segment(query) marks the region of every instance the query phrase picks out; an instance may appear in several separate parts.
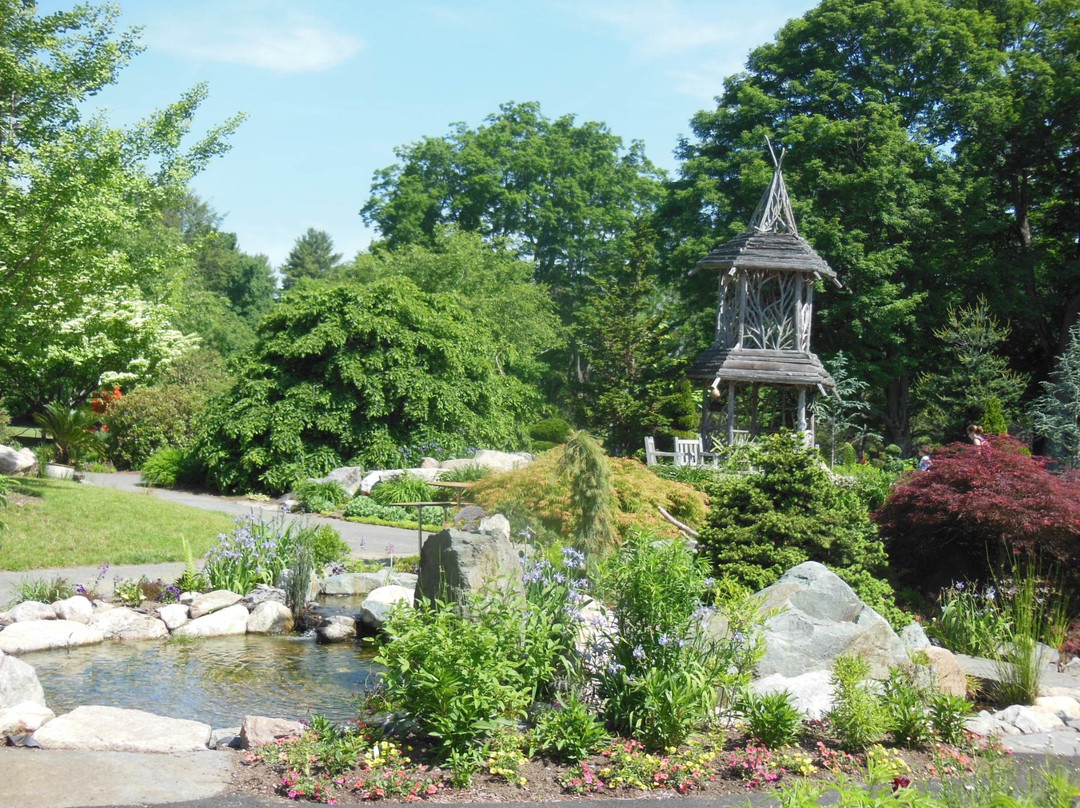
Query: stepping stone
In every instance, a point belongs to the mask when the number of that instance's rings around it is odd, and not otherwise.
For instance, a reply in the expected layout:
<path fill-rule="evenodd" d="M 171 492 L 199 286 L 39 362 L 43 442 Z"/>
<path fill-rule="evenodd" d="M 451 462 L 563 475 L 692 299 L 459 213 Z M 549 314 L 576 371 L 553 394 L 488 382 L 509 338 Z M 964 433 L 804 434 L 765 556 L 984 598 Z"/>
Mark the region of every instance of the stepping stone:
<path fill-rule="evenodd" d="M 100 706 L 81 706 L 48 722 L 34 734 L 34 738 L 44 749 L 61 749 L 95 751 L 172 753 L 207 750 L 212 730 L 210 725 L 195 721 L 163 717 L 143 711 Z"/>

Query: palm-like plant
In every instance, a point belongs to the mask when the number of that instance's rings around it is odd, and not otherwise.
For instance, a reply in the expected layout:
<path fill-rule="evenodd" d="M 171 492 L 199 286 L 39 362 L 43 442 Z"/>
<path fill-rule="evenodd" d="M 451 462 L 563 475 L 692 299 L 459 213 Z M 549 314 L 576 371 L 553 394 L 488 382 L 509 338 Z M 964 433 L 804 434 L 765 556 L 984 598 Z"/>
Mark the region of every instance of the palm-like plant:
<path fill-rule="evenodd" d="M 78 409 L 65 407 L 57 403 L 47 404 L 44 412 L 34 415 L 35 420 L 47 435 L 52 438 L 56 462 L 70 464 L 72 460 L 87 455 L 98 457 L 103 455 L 104 449 L 100 436 L 93 430 L 94 416 L 90 410 L 85 408 Z"/>

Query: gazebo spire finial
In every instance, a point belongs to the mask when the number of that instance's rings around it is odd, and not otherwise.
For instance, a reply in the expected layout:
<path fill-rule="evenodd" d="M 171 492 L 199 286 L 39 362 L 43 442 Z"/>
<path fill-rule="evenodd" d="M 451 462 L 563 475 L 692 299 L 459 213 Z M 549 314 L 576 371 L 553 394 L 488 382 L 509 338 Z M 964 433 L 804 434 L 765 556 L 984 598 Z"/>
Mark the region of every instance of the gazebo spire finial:
<path fill-rule="evenodd" d="M 756 207 L 746 230 L 762 233 L 786 233 L 794 236 L 798 235 L 790 200 L 782 174 L 782 163 L 787 149 L 782 149 L 778 158 L 770 140 L 766 136 L 766 141 L 774 166 L 774 174 L 770 185 Z"/>

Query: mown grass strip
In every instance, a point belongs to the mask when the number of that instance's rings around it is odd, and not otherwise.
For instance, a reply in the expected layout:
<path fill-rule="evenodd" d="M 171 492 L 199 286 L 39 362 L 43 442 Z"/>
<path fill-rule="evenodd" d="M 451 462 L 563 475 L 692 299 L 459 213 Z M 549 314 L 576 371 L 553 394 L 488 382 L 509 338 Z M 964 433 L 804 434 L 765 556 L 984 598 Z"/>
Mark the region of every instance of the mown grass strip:
<path fill-rule="evenodd" d="M 181 540 L 186 538 L 195 557 L 201 557 L 215 542 L 218 534 L 233 529 L 233 517 L 224 514 L 201 510 L 158 499 L 150 493 L 133 493 L 50 479 L 26 478 L 18 481 L 2 517 L 8 528 L 0 538 L 0 569 L 14 571 L 101 564 L 140 564 L 184 560 Z"/>

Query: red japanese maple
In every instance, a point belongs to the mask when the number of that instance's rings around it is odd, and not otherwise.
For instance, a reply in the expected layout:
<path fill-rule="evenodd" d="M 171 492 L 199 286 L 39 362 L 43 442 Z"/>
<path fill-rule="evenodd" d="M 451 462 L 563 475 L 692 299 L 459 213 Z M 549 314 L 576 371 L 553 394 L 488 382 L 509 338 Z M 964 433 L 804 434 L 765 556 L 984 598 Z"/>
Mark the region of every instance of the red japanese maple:
<path fill-rule="evenodd" d="M 978 447 L 961 443 L 950 444 L 935 452 L 930 471 L 911 473 L 897 485 L 881 509 L 872 515 L 884 538 L 892 566 L 903 582 L 930 592 L 953 579 L 981 580 L 1010 553 L 1027 554 L 1058 562 L 1066 574 L 1077 574 L 1076 560 L 1080 554 L 1080 482 L 1075 477 L 1052 473 L 1047 459 L 1030 455 L 1022 442 L 1003 434 Z"/>

